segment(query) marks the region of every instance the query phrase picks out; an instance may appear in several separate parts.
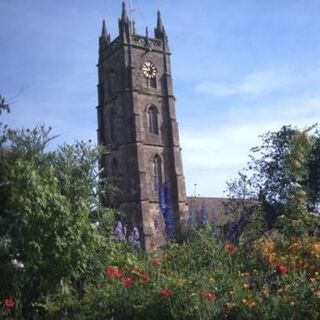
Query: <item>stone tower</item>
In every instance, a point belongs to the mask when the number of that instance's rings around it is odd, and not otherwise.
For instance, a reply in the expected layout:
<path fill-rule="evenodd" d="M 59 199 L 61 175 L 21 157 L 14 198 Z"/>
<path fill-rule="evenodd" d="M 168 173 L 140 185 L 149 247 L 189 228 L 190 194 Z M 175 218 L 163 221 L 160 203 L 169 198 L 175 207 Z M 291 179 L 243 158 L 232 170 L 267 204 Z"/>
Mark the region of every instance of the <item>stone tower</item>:
<path fill-rule="evenodd" d="M 159 196 L 163 202 L 161 193 L 165 185 L 167 196 L 166 202 L 170 204 L 177 233 L 184 223 L 187 210 L 187 202 L 182 164 L 181 153 L 175 110 L 175 99 L 173 92 L 168 39 L 158 11 L 157 22 L 153 37 L 149 37 L 147 28 L 144 36 L 138 35 L 135 31 L 134 22 L 129 20 L 123 1 L 121 18 L 119 20 L 119 34 L 112 42 L 104 20 L 99 40 L 98 87 L 98 143 L 106 147 L 107 151 L 100 161 L 111 190 L 106 197 L 106 205 L 117 208 L 122 212 L 129 229 L 135 227 L 139 229 L 143 247 L 148 249 L 162 245 L 166 238 L 166 220 L 159 204 Z"/>

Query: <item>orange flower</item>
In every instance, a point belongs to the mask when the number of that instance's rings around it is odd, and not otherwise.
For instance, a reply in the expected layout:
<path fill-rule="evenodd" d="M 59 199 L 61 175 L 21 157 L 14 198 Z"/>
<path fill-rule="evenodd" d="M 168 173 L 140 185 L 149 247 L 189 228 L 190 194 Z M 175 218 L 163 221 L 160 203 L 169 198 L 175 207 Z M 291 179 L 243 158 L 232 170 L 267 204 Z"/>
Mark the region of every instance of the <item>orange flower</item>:
<path fill-rule="evenodd" d="M 276 259 L 275 246 L 275 244 L 273 240 L 266 240 L 262 242 L 260 246 L 260 250 L 263 257 L 270 263 L 274 262 Z"/>
<path fill-rule="evenodd" d="M 232 243 L 228 242 L 229 243 L 226 243 L 224 248 L 225 252 L 226 252 L 233 256 L 234 255 L 236 254 L 236 249 L 234 245 Z"/>
<path fill-rule="evenodd" d="M 163 288 L 160 290 L 160 294 L 166 297 L 169 297 L 171 295 L 171 291 L 167 288 Z"/>
<path fill-rule="evenodd" d="M 310 248 L 310 249 L 312 253 L 316 254 L 320 253 L 320 243 L 313 243 Z"/>
<path fill-rule="evenodd" d="M 291 243 L 288 247 L 289 249 L 294 250 L 301 249 L 302 247 L 302 243 L 299 241 L 298 241 Z"/>
<path fill-rule="evenodd" d="M 152 258 L 150 261 L 150 265 L 153 267 L 155 267 L 159 266 L 160 263 L 158 259 L 156 258 Z"/>
<path fill-rule="evenodd" d="M 253 300 L 248 298 L 244 298 L 243 300 L 242 298 L 242 303 L 250 307 L 254 307 L 256 306 L 256 302 Z"/>

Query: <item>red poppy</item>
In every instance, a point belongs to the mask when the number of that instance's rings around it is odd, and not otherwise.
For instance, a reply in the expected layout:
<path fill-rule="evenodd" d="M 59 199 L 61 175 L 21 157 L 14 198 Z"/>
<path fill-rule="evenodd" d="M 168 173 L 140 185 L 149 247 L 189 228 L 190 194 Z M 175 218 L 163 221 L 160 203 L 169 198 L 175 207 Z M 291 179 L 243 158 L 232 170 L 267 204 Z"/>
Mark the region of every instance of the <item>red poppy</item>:
<path fill-rule="evenodd" d="M 160 291 L 160 294 L 166 297 L 169 297 L 171 295 L 171 291 L 170 290 L 166 288 L 162 288 Z"/>
<path fill-rule="evenodd" d="M 133 284 L 133 280 L 129 277 L 128 277 L 124 279 L 123 282 L 125 286 L 126 288 L 127 286 L 127 288 L 132 286 Z"/>
<path fill-rule="evenodd" d="M 155 267 L 159 266 L 160 263 L 158 259 L 156 258 L 152 258 L 150 261 L 150 265 L 153 267 Z"/>
<path fill-rule="evenodd" d="M 276 267 L 279 273 L 287 273 L 288 272 L 288 268 L 286 266 L 279 264 L 276 266 Z"/>
<path fill-rule="evenodd" d="M 118 278 L 118 279 L 122 277 L 124 274 L 121 270 L 116 269 L 113 273 L 114 277 Z"/>
<path fill-rule="evenodd" d="M 115 269 L 113 267 L 109 266 L 108 267 L 106 270 L 107 275 L 110 277 L 112 277 L 114 275 Z"/>
<path fill-rule="evenodd" d="M 205 295 L 206 299 L 210 301 L 216 300 L 218 297 L 217 293 L 213 292 L 207 292 Z"/>
<path fill-rule="evenodd" d="M 119 279 L 120 278 L 124 275 L 124 272 L 118 269 L 111 266 L 108 266 L 108 268 L 106 270 L 107 275 L 110 277 L 114 277 Z"/>
<path fill-rule="evenodd" d="M 232 243 L 228 242 L 228 244 L 227 242 L 224 248 L 225 252 L 227 252 L 231 255 L 235 255 L 236 251 L 236 249 L 234 245 Z"/>
<path fill-rule="evenodd" d="M 15 303 L 12 299 L 8 298 L 4 300 L 3 304 L 5 308 L 13 308 L 15 305 Z"/>
<path fill-rule="evenodd" d="M 147 274 L 143 274 L 145 275 L 142 275 L 141 279 L 145 282 L 151 281 L 150 280 L 150 276 Z"/>

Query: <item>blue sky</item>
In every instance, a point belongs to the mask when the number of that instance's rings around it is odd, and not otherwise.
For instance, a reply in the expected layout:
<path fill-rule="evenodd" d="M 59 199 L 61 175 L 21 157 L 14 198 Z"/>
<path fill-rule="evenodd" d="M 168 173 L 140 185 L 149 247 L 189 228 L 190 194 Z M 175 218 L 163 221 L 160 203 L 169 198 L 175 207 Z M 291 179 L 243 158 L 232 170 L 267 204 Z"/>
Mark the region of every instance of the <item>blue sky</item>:
<path fill-rule="evenodd" d="M 226 186 L 225 181 L 235 177 L 240 169 L 247 163 L 249 148 L 259 144 L 259 135 L 269 130 L 278 130 L 283 124 L 293 124 L 303 128 L 320 120 L 320 25 L 319 20 L 320 4 L 319 0 L 225 0 L 174 0 L 132 0 L 137 31 L 143 34 L 147 24 L 152 31 L 155 25 L 157 8 L 161 10 L 163 21 L 168 33 L 172 54 L 172 65 L 184 169 L 189 196 L 197 183 L 197 193 L 203 196 L 222 196 Z M 4 118 L 13 127 L 30 127 L 44 123 L 53 127 L 55 134 L 61 134 L 55 143 L 71 142 L 77 139 L 96 139 L 97 70 L 96 70 L 98 42 L 102 19 L 106 18 L 107 26 L 114 38 L 118 32 L 117 20 L 120 14 L 121 1 L 115 0 L 0 0 L 0 93 L 8 99 L 11 104 L 12 112 Z"/>

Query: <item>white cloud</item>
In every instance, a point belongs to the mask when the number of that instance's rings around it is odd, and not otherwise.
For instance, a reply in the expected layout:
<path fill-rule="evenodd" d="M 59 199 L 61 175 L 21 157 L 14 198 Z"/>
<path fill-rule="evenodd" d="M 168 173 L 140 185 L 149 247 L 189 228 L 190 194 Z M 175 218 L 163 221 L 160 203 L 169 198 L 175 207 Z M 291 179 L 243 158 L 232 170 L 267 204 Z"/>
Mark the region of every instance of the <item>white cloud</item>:
<path fill-rule="evenodd" d="M 223 196 L 223 192 L 226 188 L 226 181 L 236 177 L 239 170 L 243 168 L 249 159 L 250 148 L 261 144 L 260 135 L 269 131 L 278 131 L 283 125 L 288 124 L 297 126 L 302 129 L 315 123 L 320 117 L 320 96 L 306 96 L 299 99 L 288 101 L 279 101 L 274 107 L 264 106 L 257 106 L 255 109 L 243 107 L 235 108 L 231 109 L 229 116 L 223 126 L 201 127 L 201 131 L 192 128 L 181 130 L 181 143 L 183 150 L 183 161 L 187 185 L 187 190 L 188 194 L 192 194 L 194 183 L 197 183 L 198 192 L 202 195 L 209 196 Z"/>
<path fill-rule="evenodd" d="M 294 98 L 288 98 L 264 105 L 252 107 L 234 107 L 230 108 L 229 113 L 230 120 L 237 122 L 248 122 L 253 121 L 261 124 L 272 122 L 276 120 L 282 124 L 295 124 L 299 126 L 317 122 L 320 118 L 320 95 L 307 95 Z"/>
<path fill-rule="evenodd" d="M 286 70 L 265 70 L 253 73 L 252 73 L 245 76 L 240 80 L 238 82 L 228 83 L 202 82 L 195 87 L 196 92 L 218 96 L 227 96 L 241 94 L 247 94 L 254 95 L 263 94 L 286 87 L 296 81 L 294 77 Z"/>
<path fill-rule="evenodd" d="M 253 125 L 245 125 L 237 126 L 227 125 L 221 129 L 201 131 L 201 133 L 190 131 L 182 131 L 181 136 L 181 144 L 183 148 L 183 161 L 187 185 L 188 194 L 192 193 L 194 183 L 198 184 L 199 194 L 209 196 L 222 196 L 226 186 L 225 182 L 231 178 L 236 176 L 238 171 L 244 167 L 248 159 L 248 154 L 251 147 L 258 144 L 258 135 L 265 131 L 266 128 L 257 127 Z"/>

